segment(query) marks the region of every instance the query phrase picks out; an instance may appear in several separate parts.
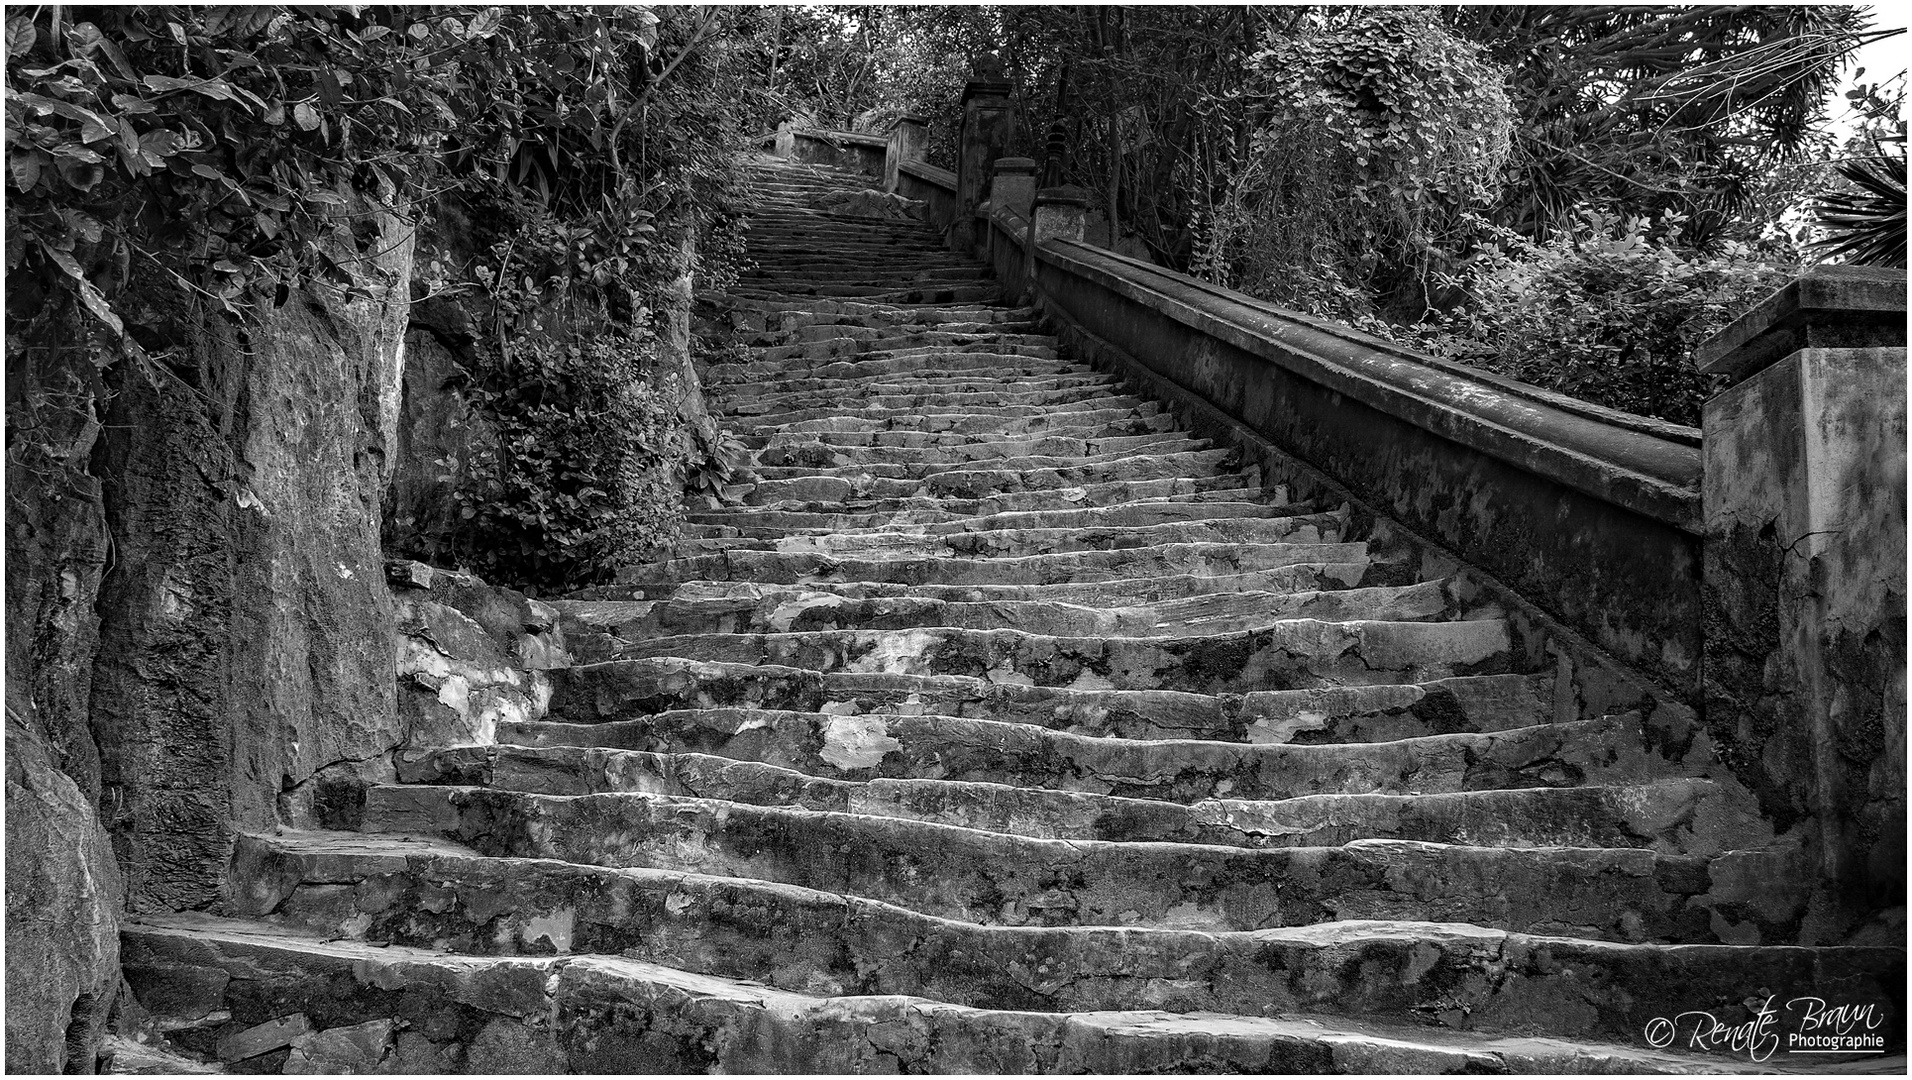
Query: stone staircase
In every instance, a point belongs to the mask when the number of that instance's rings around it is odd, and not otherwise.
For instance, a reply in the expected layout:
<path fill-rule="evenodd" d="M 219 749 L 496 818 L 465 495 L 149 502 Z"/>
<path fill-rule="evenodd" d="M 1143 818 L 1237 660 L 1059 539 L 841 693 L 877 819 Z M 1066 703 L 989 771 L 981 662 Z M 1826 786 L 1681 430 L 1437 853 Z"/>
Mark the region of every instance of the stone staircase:
<path fill-rule="evenodd" d="M 561 607 L 580 665 L 558 676 L 548 715 L 499 725 L 497 743 L 404 754 L 395 782 L 367 791 L 362 831 L 250 836 L 235 855 L 230 911 L 149 919 L 127 933 L 127 967 L 143 1002 L 182 1043 L 248 1071 L 971 1072 L 1638 1072 L 1904 1069 L 1904 1057 L 1794 1058 L 1646 1042 L 1649 1021 L 1704 1009 L 1730 1025 L 1769 995 L 1872 1004 L 1901 1054 L 1904 950 L 1860 945 L 1793 946 L 1810 896 L 1789 852 L 1676 711 L 1579 707 L 1503 607 L 1338 504 L 1300 503 L 1108 376 L 1062 359 L 1033 309 L 1006 305 L 995 283 L 921 223 L 810 210 L 864 178 L 764 161 L 750 270 L 728 300 L 750 358 L 707 373 L 714 404 L 755 455 L 755 477 L 730 505 L 697 512 L 676 555 Z"/>

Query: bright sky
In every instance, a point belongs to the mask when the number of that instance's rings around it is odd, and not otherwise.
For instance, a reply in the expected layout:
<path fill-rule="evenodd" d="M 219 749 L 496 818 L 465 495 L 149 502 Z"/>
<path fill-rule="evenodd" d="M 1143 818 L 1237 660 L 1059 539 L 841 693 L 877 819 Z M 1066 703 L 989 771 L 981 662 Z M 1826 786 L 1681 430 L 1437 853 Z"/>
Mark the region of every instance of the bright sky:
<path fill-rule="evenodd" d="M 1828 104 L 1828 112 L 1836 126 L 1856 130 L 1858 118 L 1842 95 L 1855 85 L 1854 73 L 1864 69 L 1856 81 L 1865 83 L 1884 82 L 1896 74 L 1901 76 L 1908 66 L 1908 46 L 1912 44 L 1912 34 L 1902 33 L 1894 37 L 1862 46 L 1843 74 L 1836 99 Z M 1873 17 L 1875 29 L 1905 29 L 1907 23 L 1904 6 L 1894 5 L 1868 5 L 1867 9 Z"/>

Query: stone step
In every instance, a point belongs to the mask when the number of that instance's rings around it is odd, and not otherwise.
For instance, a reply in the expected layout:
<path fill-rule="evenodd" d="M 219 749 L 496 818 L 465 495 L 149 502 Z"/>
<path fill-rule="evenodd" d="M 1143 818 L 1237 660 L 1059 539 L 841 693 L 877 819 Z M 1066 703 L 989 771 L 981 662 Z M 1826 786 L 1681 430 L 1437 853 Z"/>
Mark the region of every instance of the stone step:
<path fill-rule="evenodd" d="M 1703 779 L 1713 763 L 1656 741 L 1637 713 L 1487 732 L 1423 736 L 1379 744 L 1249 744 L 1217 740 L 1113 738 L 982 717 L 718 707 L 664 711 L 637 719 L 587 723 L 517 720 L 499 728 L 499 742 L 530 747 L 591 747 L 659 753 L 694 753 L 776 766 L 823 778 L 961 781 L 1186 804 L 1219 799 L 1267 801 L 1378 794 L 1424 796 L 1516 788 L 1559 788 L 1672 778 Z M 1286 808 L 1295 835 L 1327 826 L 1308 817 L 1328 804 L 1297 802 Z M 1275 829 L 1257 827 L 1244 807 L 1239 827 L 1277 836 Z M 1571 737 L 1590 740 L 1584 747 L 1566 744 Z M 1632 830 L 1634 836 L 1652 837 L 1658 830 Z"/>
<path fill-rule="evenodd" d="M 859 470 L 848 475 L 802 474 L 766 477 L 755 482 L 742 501 L 757 505 L 789 500 L 850 502 L 918 496 L 972 500 L 1019 493 L 1059 493 L 1089 486 L 1155 481 L 1192 486 L 1208 480 L 1212 486 L 1240 483 L 1228 470 L 1236 457 L 1233 450 L 1220 449 L 1167 455 L 1133 454 L 1069 463 L 1020 468 L 1014 463 L 975 462 L 898 478 L 880 477 Z"/>
<path fill-rule="evenodd" d="M 1566 863 L 1588 873 L 1588 889 L 1598 891 L 1601 872 L 1656 875 L 1652 882 L 1635 882 L 1635 898 L 1674 917 L 1713 887 L 1709 859 L 1634 851 L 1588 848 L 1516 848 L 1375 840 L 1358 844 L 1251 848 L 1186 843 L 1036 838 L 887 816 L 758 805 L 654 793 L 542 795 L 491 788 L 418 785 L 372 788 L 366 818 L 386 832 L 445 836 L 491 857 L 554 859 L 579 865 L 650 868 L 776 882 L 881 901 L 928 915 L 988 925 L 1073 927 L 1098 926 L 1234 932 L 1300 925 L 1348 899 L 1333 879 L 1308 887 L 1328 850 L 1372 847 L 1419 856 L 1393 868 L 1402 879 L 1427 874 L 1422 890 L 1450 886 L 1465 895 L 1484 866 L 1524 869 L 1530 884 L 1551 864 Z M 1472 901 L 1451 895 L 1452 909 L 1471 919 L 1498 902 L 1538 914 L 1571 906 L 1563 894 L 1483 889 Z M 1782 857 L 1706 852 L 1726 858 L 1727 904 L 1745 900 L 1760 861 L 1783 866 Z M 1594 931 L 1638 938 L 1619 906 Z M 1684 933 L 1706 935 L 1693 918 Z"/>
<path fill-rule="evenodd" d="M 1267 582 L 1271 591 L 1314 590 L 1361 584 L 1369 566 L 1366 545 L 1356 543 L 1270 544 L 1185 543 L 1108 551 L 1081 551 L 987 559 L 929 558 L 861 559 L 820 554 L 743 551 L 696 556 L 621 570 L 620 584 L 654 585 L 698 581 L 744 580 L 769 584 L 793 584 L 835 580 L 940 585 L 1070 584 L 1138 577 L 1202 574 L 1228 575 L 1289 568 L 1292 576 Z"/>
<path fill-rule="evenodd" d="M 1422 621 L 1482 616 L 1485 612 L 1458 602 L 1440 581 L 1410 585 L 1291 593 L 1218 591 L 1153 603 L 1104 608 L 1056 600 L 994 600 L 969 602 L 921 596 L 855 597 L 802 585 L 761 587 L 748 594 L 624 601 L 554 601 L 566 617 L 567 634 L 599 631 L 629 641 L 674 634 L 776 632 L 796 630 L 890 630 L 923 627 L 956 627 L 978 630 L 1009 628 L 1062 636 L 1146 638 L 1190 633 L 1256 629 L 1284 619 Z"/>
<path fill-rule="evenodd" d="M 1509 673 L 1517 662 L 1506 622 L 1500 619 L 1444 622 L 1325 621 L 1296 618 L 1249 631 L 1136 639 L 1053 636 L 1012 629 L 978 630 L 942 627 L 904 629 L 681 635 L 624 644 L 615 649 L 619 657 L 677 656 L 713 662 L 762 664 L 828 671 L 921 675 L 962 675 L 1041 686 L 1086 689 L 1173 689 L 1212 694 L 1428 680 L 1460 675 Z"/>
<path fill-rule="evenodd" d="M 841 513 L 868 516 L 879 523 L 896 523 L 920 520 L 926 515 L 938 520 L 1022 511 L 1043 511 L 1085 507 L 1110 507 L 1148 503 L 1240 502 L 1263 498 L 1271 505 L 1285 505 L 1285 498 L 1279 490 L 1231 486 L 1242 482 L 1239 476 L 1225 475 L 1211 478 L 1120 481 L 1049 490 L 1003 493 L 975 499 L 913 495 L 908 497 L 871 499 L 753 499 L 746 493 L 739 508 L 743 512 L 787 512 L 805 514 Z"/>
<path fill-rule="evenodd" d="M 922 480 L 951 473 L 980 471 L 1007 471 L 1026 474 L 1056 474 L 1063 482 L 1061 486 L 1075 486 L 1071 482 L 1090 476 L 1099 465 L 1152 463 L 1142 478 L 1153 479 L 1168 476 L 1199 477 L 1235 461 L 1234 451 L 1214 447 L 1184 448 L 1157 445 L 1138 450 L 1131 448 L 1119 448 L 1101 453 L 1082 455 L 1036 455 L 981 458 L 942 462 L 861 463 L 838 466 L 773 465 L 760 463 L 752 472 L 763 481 L 834 477 L 852 480 Z"/>
<path fill-rule="evenodd" d="M 665 963 L 687 971 L 832 994 L 907 993 L 965 1006 L 986 1003 L 1043 1012 L 1145 1007 L 1252 1014 L 1273 1010 L 1255 954 L 1282 934 L 1123 927 L 1001 926 L 938 918 L 887 903 L 778 883 L 647 868 L 612 868 L 486 858 L 448 842 L 354 837 L 346 833 L 241 838 L 235 857 L 235 874 L 253 886 L 234 898 L 237 912 L 292 931 L 384 945 L 450 948 L 471 956 L 605 955 Z M 1318 850 L 1283 913 L 1305 916 L 1296 927 L 1386 919 L 1349 912 L 1392 912 L 1412 905 L 1455 914 L 1472 909 L 1485 917 L 1475 925 L 1516 933 L 1580 935 L 1606 930 L 1605 941 L 1678 943 L 1687 932 L 1707 941 L 1706 918 L 1733 894 L 1686 892 L 1707 886 L 1707 866 L 1699 860 L 1599 851 L 1510 852 L 1404 844 L 1367 844 Z M 1573 919 L 1597 912 L 1602 901 L 1637 913 L 1624 925 L 1585 928 Z M 1326 894 L 1333 881 L 1360 881 L 1347 897 Z M 1535 905 L 1512 898 L 1551 891 L 1556 896 Z M 1783 868 L 1783 860 L 1755 857 L 1757 864 Z M 1452 891 L 1437 884 L 1446 872 Z"/>
<path fill-rule="evenodd" d="M 1175 522 L 1202 521 L 1234 517 L 1281 517 L 1322 512 L 1313 504 L 1240 500 L 1236 502 L 1210 500 L 1201 502 L 1142 502 L 1041 511 L 1010 511 L 986 515 L 927 514 L 894 520 L 871 514 L 830 514 L 806 515 L 748 507 L 715 508 L 686 515 L 693 525 L 738 530 L 737 535 L 789 536 L 819 534 L 906 533 L 916 535 L 945 535 L 1013 529 L 1142 527 Z M 1121 449 L 1131 452 L 1153 445 L 1173 451 L 1181 449 L 1181 441 L 1152 436 L 1076 441 L 1091 448 Z M 981 451 L 1041 448 L 1042 443 L 975 443 L 953 448 L 932 448 L 920 451 L 876 451 L 904 453 L 966 452 L 972 447 Z M 801 444 L 794 444 L 793 452 L 805 449 Z"/>
<path fill-rule="evenodd" d="M 927 436 L 916 446 L 889 445 L 881 446 L 848 445 L 835 441 L 825 441 L 800 432 L 774 438 L 757 436 L 753 457 L 760 466 L 837 466 L 862 464 L 975 461 L 1034 455 L 1090 457 L 1123 452 L 1172 453 L 1213 449 L 1211 441 L 1172 432 L 1101 438 L 1087 438 L 1052 435 L 1034 438 L 987 441 L 947 435 L 944 442 L 931 442 Z"/>
<path fill-rule="evenodd" d="M 707 397 L 713 401 L 726 403 L 754 398 L 833 393 L 849 398 L 918 393 L 930 391 L 943 393 L 995 389 L 1030 391 L 1091 388 L 1114 394 L 1120 384 L 1114 378 L 1091 373 L 1059 374 L 996 372 L 960 372 L 934 375 L 881 373 L 840 378 L 826 377 L 816 378 L 762 379 L 753 377 L 751 381 L 728 385 L 707 384 Z"/>
<path fill-rule="evenodd" d="M 808 419 L 732 421 L 725 426 L 737 432 L 746 445 L 753 439 L 801 436 L 872 437 L 894 435 L 910 439 L 967 438 L 977 441 L 999 441 L 1020 436 L 1108 437 L 1173 432 L 1175 419 L 1165 412 L 1100 407 L 1091 409 L 1044 409 L 1016 415 L 941 413 L 928 414 L 906 410 L 843 416 L 819 409 Z"/>
<path fill-rule="evenodd" d="M 1384 754 L 1359 745 L 1226 748 L 1233 744 L 1094 742 L 1034 727 L 1007 733 L 995 721 L 841 716 L 826 720 L 760 713 L 780 719 L 793 741 L 783 764 L 694 752 L 662 734 L 648 740 L 660 750 L 577 745 L 464 747 L 402 754 L 397 774 L 405 783 L 486 786 L 550 795 L 640 792 L 928 821 L 1029 837 L 1174 842 L 1257 848 L 1330 845 L 1377 838 L 1516 847 L 1640 847 L 1671 853 L 1711 855 L 1739 843 L 1771 842 L 1742 790 L 1704 778 L 1671 776 L 1680 766 L 1645 747 L 1637 718 L 1604 718 L 1487 735 L 1438 736 L 1386 745 Z M 410 788 L 378 788 L 368 803 L 367 820 L 382 797 L 408 803 Z M 1047 749 L 1074 756 L 1053 763 L 1016 758 Z M 1005 761 L 989 761 L 988 738 L 1006 743 Z M 1133 774 L 1094 771 L 1114 763 L 1139 763 Z M 845 777 L 874 770 L 928 775 Z M 1028 777 L 1059 778 L 1053 787 L 1031 786 Z M 1166 755 L 1164 762 L 1139 761 L 1151 749 Z M 892 752 L 902 758 L 893 769 L 879 767 Z M 916 750 L 891 749 L 907 735 Z"/>
<path fill-rule="evenodd" d="M 751 530 L 754 536 L 721 527 L 687 526 L 684 543 L 672 551 L 673 558 L 686 553 L 688 547 L 700 551 L 735 550 L 807 552 L 864 557 L 981 556 L 996 557 L 1089 550 L 1110 550 L 1178 543 L 1340 543 L 1345 516 L 1334 514 L 1302 515 L 1203 519 L 1124 527 L 1007 529 L 931 534 L 910 529 L 884 529 L 835 533 L 821 531 L 776 535 L 773 530 Z"/>
<path fill-rule="evenodd" d="M 1257 691 L 1241 695 L 1218 695 L 1166 690 L 1095 690 L 1026 686 L 971 677 L 847 673 L 660 657 L 592 663 L 555 673 L 550 718 L 573 723 L 596 724 L 689 709 L 737 708 L 854 714 L 949 715 L 1027 724 L 1087 735 L 1143 739 L 1191 739 L 1275 743 L 1297 741 L 1290 692 Z M 1349 688 L 1348 694 L 1372 694 L 1373 727 L 1439 727 L 1429 734 L 1532 726 L 1554 718 L 1550 675 L 1454 677 L 1411 687 Z"/>
<path fill-rule="evenodd" d="M 1003 294 L 997 284 L 929 285 L 914 287 L 876 285 L 822 284 L 799 286 L 793 283 L 777 288 L 741 285 L 735 289 L 736 295 L 769 299 L 784 299 L 792 297 L 814 297 L 822 299 L 856 300 L 889 304 L 934 304 L 938 305 L 997 301 Z"/>
<path fill-rule="evenodd" d="M 754 762 L 825 780 L 955 782 L 1025 788 L 1038 809 L 1042 798 L 1065 793 L 1182 805 L 1220 800 L 1231 804 L 1205 813 L 1235 815 L 1219 826 L 1239 845 L 1291 844 L 1263 822 L 1302 822 L 1324 804 L 1279 805 L 1304 799 L 1386 795 L 1420 797 L 1526 788 L 1536 798 L 1591 786 L 1611 788 L 1635 782 L 1704 780 L 1712 762 L 1650 741 L 1648 729 L 1636 713 L 1489 732 L 1425 736 L 1379 744 L 1251 744 L 1197 740 L 1148 740 L 1091 736 L 1021 723 L 956 716 L 833 713 L 721 708 L 667 712 L 618 725 L 522 721 L 500 735 L 501 741 L 529 747 L 564 747 L 710 756 L 703 773 L 723 762 Z M 1649 846 L 1661 829 L 1615 827 L 1612 834 L 1634 836 L 1632 841 L 1601 841 L 1607 846 Z M 1711 789 L 1676 783 L 1655 799 L 1691 802 Z M 497 755 L 507 750 L 491 746 L 443 751 L 462 755 Z M 1642 803 L 1627 812 L 1642 820 L 1666 816 Z M 1675 827 L 1713 831 L 1719 823 L 1684 821 Z M 1083 817 L 1084 827 L 1119 827 L 1120 814 L 1106 823 Z M 629 788 L 601 786 L 547 793 L 570 794 Z M 721 782 L 704 776 L 709 794 L 744 776 Z M 1721 819 L 1736 807 L 1721 802 L 1713 813 Z M 1503 822 L 1493 827 L 1506 836 L 1519 836 Z M 1184 819 L 1177 827 L 1208 826 Z M 1327 827 L 1309 819 L 1308 830 Z"/>
<path fill-rule="evenodd" d="M 955 415 L 1027 415 L 1027 411 L 1042 412 L 1057 410 L 1091 411 L 1125 407 L 1139 415 L 1148 415 L 1140 399 L 1112 395 L 1098 388 L 1020 389 L 1011 386 L 985 390 L 948 390 L 924 387 L 908 393 L 859 396 L 820 394 L 773 395 L 714 401 L 715 410 L 727 420 L 743 425 L 758 426 L 788 419 L 808 419 L 820 416 L 851 418 L 862 415 L 903 413 Z"/>
<path fill-rule="evenodd" d="M 1068 374 L 1085 372 L 1081 366 L 1058 359 L 1056 346 L 1037 335 L 1014 335 L 1031 340 L 1002 340 L 993 335 L 947 333 L 940 331 L 927 331 L 900 338 L 865 342 L 846 338 L 753 348 L 753 358 L 747 362 L 711 365 L 710 372 L 716 384 L 761 378 L 840 377 L 892 373 L 944 374 L 965 371 L 1005 372 L 1015 374 Z"/>
<path fill-rule="evenodd" d="M 1366 955 L 1380 982 L 1395 975 L 1396 986 L 1338 1003 L 1345 978 L 1299 985 L 1302 969 L 1273 981 L 1269 1018 L 1149 1010 L 1068 1012 L 971 1007 L 888 993 L 815 996 L 612 956 L 456 956 L 426 948 L 332 940 L 263 922 L 190 914 L 140 920 L 124 934 L 127 973 L 136 998 L 156 1013 L 182 1007 L 241 1018 L 207 1030 L 206 1044 L 276 1045 L 248 1061 L 258 1071 L 277 1071 L 295 1051 L 307 1062 L 316 1043 L 325 1064 L 340 1070 L 436 1073 L 868 1073 L 902 1071 L 969 1073 L 1308 1072 L 1626 1072 L 1757 1071 L 1724 1054 L 1705 1056 L 1639 1049 L 1633 1033 L 1660 1009 L 1714 1008 L 1734 1020 L 1734 992 L 1698 979 L 1683 1000 L 1670 987 L 1622 1004 L 1605 988 L 1540 1037 L 1502 1037 L 1429 1025 L 1468 1023 L 1486 1030 L 1539 1028 L 1543 989 L 1568 980 L 1545 939 L 1482 931 L 1469 961 L 1417 969 L 1403 937 L 1375 925 L 1340 931 L 1341 955 Z M 1841 990 L 1871 988 L 1863 954 L 1801 952 L 1779 960 L 1784 987 L 1818 976 Z M 1718 946 L 1684 946 L 1675 958 L 1706 974 L 1744 954 Z M 1321 956 L 1337 938 L 1316 936 L 1310 948 L 1273 950 L 1260 967 L 1291 956 Z M 1649 947 L 1604 945 L 1602 976 Z M 1327 1008 L 1399 1018 L 1392 1027 L 1367 1020 L 1296 1015 Z M 1016 963 L 1028 990 L 1056 992 L 1042 973 Z M 1490 952 L 1507 956 L 1491 977 L 1466 978 Z M 1419 1001 L 1451 1001 L 1453 1006 L 1415 1014 Z M 172 991 L 182 984 L 196 988 L 183 1002 Z M 1173 995 L 1176 982 L 1164 978 L 1157 993 Z M 1582 949 L 1561 953 L 1582 969 Z M 1599 1038 L 1611 1029 L 1611 1043 L 1564 1041 Z"/>

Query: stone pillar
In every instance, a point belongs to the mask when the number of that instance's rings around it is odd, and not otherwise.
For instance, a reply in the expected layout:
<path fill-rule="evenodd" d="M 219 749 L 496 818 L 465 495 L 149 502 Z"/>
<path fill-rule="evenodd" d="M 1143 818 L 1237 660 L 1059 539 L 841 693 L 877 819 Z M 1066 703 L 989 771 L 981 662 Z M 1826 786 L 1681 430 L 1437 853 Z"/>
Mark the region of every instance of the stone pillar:
<path fill-rule="evenodd" d="M 884 192 L 895 193 L 898 187 L 900 165 L 905 161 L 923 160 L 927 149 L 928 137 L 928 118 L 913 114 L 903 114 L 890 134 L 885 153 L 884 172 Z"/>
<path fill-rule="evenodd" d="M 793 160 L 795 148 L 795 121 L 791 119 L 786 119 L 779 124 L 776 132 L 773 150 L 774 156 L 786 160 Z"/>
<path fill-rule="evenodd" d="M 1051 239 L 1081 242 L 1085 234 L 1088 199 L 1085 190 L 1072 185 L 1043 189 L 1034 196 L 1032 258 L 1035 245 Z"/>
<path fill-rule="evenodd" d="M 992 207 L 1009 207 L 1026 218 L 1032 213 L 1035 197 L 1035 178 L 1036 162 L 1027 158 L 1000 158 L 994 164 L 992 181 L 989 189 L 988 202 Z"/>
<path fill-rule="evenodd" d="M 952 224 L 951 242 L 958 250 L 967 251 L 974 247 L 974 215 L 976 207 L 983 201 L 995 161 L 1006 153 L 1015 135 L 1015 114 L 1011 96 L 1014 87 L 1002 74 L 1002 62 L 991 54 L 983 54 L 972 61 L 977 76 L 968 81 L 962 96 L 962 122 L 959 150 L 956 218 Z"/>
<path fill-rule="evenodd" d="M 1782 827 L 1797 824 L 1835 898 L 1857 915 L 1904 902 L 1905 868 L 1906 273 L 1853 267 L 1818 267 L 1781 290 L 1697 350 L 1704 369 L 1734 382 L 1704 406 L 1704 639 L 1702 656 L 1705 720 L 1726 761 Z"/>

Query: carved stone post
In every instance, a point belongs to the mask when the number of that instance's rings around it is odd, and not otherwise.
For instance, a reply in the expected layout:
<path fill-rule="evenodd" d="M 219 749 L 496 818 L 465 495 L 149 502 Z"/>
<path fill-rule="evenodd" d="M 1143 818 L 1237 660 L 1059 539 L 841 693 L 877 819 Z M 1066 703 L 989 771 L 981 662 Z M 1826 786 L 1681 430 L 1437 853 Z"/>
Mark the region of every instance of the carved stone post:
<path fill-rule="evenodd" d="M 1062 187 L 1045 188 L 1036 193 L 1034 200 L 1032 258 L 1035 245 L 1051 239 L 1057 239 L 1081 242 L 1085 234 L 1088 199 L 1084 190 L 1071 184 Z"/>
<path fill-rule="evenodd" d="M 959 150 L 956 218 L 951 225 L 951 245 L 966 252 L 974 248 L 974 215 L 976 207 L 983 201 L 995 161 L 1006 153 L 1015 136 L 1015 114 L 1011 97 L 1013 86 L 1003 73 L 1002 61 L 993 54 L 982 53 L 972 61 L 974 76 L 966 85 L 962 97 L 962 122 Z"/>
<path fill-rule="evenodd" d="M 1704 637 L 1702 664 L 1706 724 L 1723 756 L 1779 821 L 1804 824 L 1804 838 L 1834 894 L 1862 908 L 1903 902 L 1905 874 L 1906 273 L 1853 267 L 1818 267 L 1781 290 L 1697 350 L 1705 369 L 1735 382 L 1704 406 Z"/>
<path fill-rule="evenodd" d="M 1027 158 L 1000 158 L 994 163 L 992 180 L 987 201 L 994 207 L 1009 207 L 1025 218 L 1032 213 L 1035 197 L 1035 178 L 1036 162 Z"/>
<path fill-rule="evenodd" d="M 925 155 L 928 139 L 928 118 L 913 114 L 904 114 L 890 134 L 885 152 L 884 173 L 884 192 L 895 193 L 898 187 L 900 165 L 905 161 L 922 160 Z"/>

